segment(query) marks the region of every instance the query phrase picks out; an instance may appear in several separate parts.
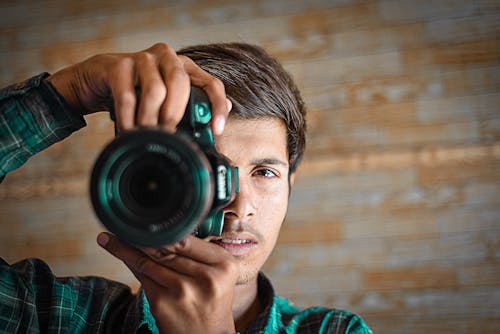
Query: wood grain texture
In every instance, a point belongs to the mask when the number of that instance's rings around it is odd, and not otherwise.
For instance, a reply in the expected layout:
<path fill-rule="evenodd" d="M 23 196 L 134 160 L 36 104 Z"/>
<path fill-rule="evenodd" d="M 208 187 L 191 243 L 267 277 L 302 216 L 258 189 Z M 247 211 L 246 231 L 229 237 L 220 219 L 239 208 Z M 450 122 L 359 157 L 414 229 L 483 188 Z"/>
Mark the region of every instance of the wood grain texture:
<path fill-rule="evenodd" d="M 342 308 L 361 314 L 377 333 L 495 333 L 500 331 L 500 4 L 493 0 L 459 1 L 363 0 L 185 1 L 75 1 L 43 0 L 0 3 L 0 62 L 0 84 L 7 85 L 43 71 L 51 72 L 99 52 L 139 50 L 159 41 L 169 42 L 176 48 L 197 43 L 224 41 L 241 41 L 261 44 L 282 61 L 286 69 L 294 76 L 308 106 L 308 147 L 290 199 L 289 210 L 277 247 L 263 269 L 273 280 L 279 293 L 304 306 L 319 305 Z M 112 124 L 104 113 L 86 117 L 89 126 L 29 160 L 23 167 L 9 174 L 0 187 L 0 255 L 10 263 L 26 257 L 43 257 L 58 275 L 99 275 L 124 282 L 137 289 L 138 283 L 123 265 L 104 253 L 95 243 L 95 236 L 102 228 L 91 209 L 88 194 L 89 173 L 96 155 L 113 136 Z"/>

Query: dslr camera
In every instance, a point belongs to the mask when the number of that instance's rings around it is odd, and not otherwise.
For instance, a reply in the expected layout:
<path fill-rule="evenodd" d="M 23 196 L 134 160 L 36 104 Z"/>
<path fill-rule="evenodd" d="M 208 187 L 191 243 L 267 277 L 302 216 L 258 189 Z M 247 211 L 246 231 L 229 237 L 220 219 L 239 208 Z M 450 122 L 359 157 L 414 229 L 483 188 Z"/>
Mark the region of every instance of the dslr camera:
<path fill-rule="evenodd" d="M 155 128 L 141 128 L 120 134 L 104 148 L 95 162 L 91 176 L 90 189 L 91 200 L 95 211 L 99 219 L 108 230 L 123 240 L 139 246 L 155 247 L 175 243 L 191 233 L 201 238 L 211 235 L 220 235 L 223 228 L 224 216 L 221 210 L 233 200 L 238 189 L 238 170 L 230 164 L 227 158 L 217 152 L 210 126 L 211 110 L 208 98 L 200 88 L 192 87 L 190 97 L 183 117 L 174 134 Z"/>

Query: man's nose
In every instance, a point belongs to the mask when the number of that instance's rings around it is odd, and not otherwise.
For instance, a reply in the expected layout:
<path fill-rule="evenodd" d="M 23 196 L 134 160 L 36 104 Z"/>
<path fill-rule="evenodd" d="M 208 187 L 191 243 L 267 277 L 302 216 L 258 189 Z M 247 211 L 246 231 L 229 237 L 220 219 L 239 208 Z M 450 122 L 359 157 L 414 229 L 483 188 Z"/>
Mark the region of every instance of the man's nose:
<path fill-rule="evenodd" d="M 225 214 L 239 219 L 243 219 L 249 217 L 254 216 L 256 212 L 256 208 L 255 201 L 254 192 L 250 184 L 239 178 L 239 191 L 236 195 L 234 200 L 227 206 L 223 209 Z"/>

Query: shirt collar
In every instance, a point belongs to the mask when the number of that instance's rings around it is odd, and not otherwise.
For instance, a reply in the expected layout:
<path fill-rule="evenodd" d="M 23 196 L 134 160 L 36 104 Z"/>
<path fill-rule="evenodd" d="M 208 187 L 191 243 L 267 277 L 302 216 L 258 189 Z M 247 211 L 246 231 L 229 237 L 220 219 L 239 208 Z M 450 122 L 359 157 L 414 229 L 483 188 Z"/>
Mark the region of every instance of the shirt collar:
<path fill-rule="evenodd" d="M 269 322 L 274 320 L 272 316 L 275 312 L 276 307 L 274 302 L 275 298 L 275 292 L 273 287 L 269 279 L 261 272 L 259 272 L 258 279 L 258 297 L 260 302 L 264 309 L 256 319 L 247 327 L 243 333 L 246 334 L 261 333 L 263 329 L 269 326 Z"/>

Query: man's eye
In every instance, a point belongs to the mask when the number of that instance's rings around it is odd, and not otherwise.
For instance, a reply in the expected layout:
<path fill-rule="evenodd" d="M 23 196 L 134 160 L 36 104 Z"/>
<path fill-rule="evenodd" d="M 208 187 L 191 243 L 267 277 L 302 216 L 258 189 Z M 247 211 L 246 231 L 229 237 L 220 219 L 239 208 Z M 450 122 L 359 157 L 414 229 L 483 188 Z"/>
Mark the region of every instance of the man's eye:
<path fill-rule="evenodd" d="M 256 171 L 256 175 L 261 176 L 268 178 L 276 177 L 278 175 L 275 172 L 270 169 L 264 168 Z"/>

